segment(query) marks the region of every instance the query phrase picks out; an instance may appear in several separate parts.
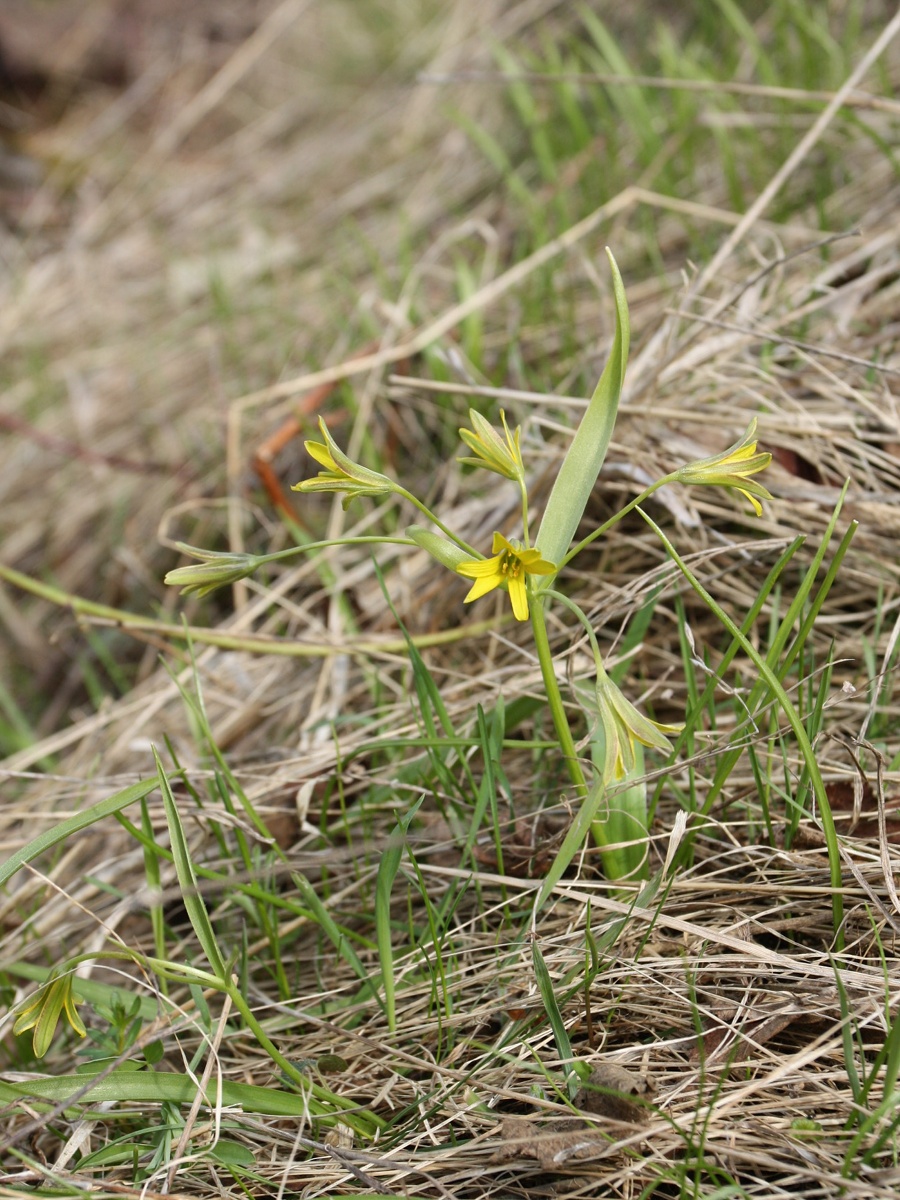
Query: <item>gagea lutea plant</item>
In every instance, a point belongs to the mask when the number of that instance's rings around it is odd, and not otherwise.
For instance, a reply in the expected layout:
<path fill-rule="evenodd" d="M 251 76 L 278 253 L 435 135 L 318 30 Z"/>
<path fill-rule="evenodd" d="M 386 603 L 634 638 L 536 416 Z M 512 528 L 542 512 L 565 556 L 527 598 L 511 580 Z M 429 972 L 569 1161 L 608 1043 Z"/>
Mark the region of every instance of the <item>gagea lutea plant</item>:
<path fill-rule="evenodd" d="M 392 542 L 423 548 L 450 571 L 472 583 L 463 603 L 473 603 L 496 589 L 507 593 L 515 620 L 529 622 L 554 729 L 578 803 L 594 815 L 589 824 L 609 879 L 640 878 L 646 874 L 647 803 L 645 789 L 632 785 L 643 774 L 643 750 L 647 747 L 667 756 L 672 750 L 667 736 L 678 733 L 681 726 L 661 724 L 642 714 L 607 674 L 594 629 L 575 599 L 556 588 L 559 573 L 584 549 L 665 484 L 674 483 L 727 487 L 747 499 L 758 516 L 770 492 L 753 478 L 769 464 L 771 455 L 757 450 L 755 419 L 739 441 L 722 453 L 680 467 L 649 486 L 619 512 L 573 546 L 573 541 L 605 458 L 615 424 L 629 348 L 629 318 L 624 288 L 614 257 L 609 251 L 616 311 L 616 330 L 609 359 L 559 470 L 536 535 L 532 531 L 527 482 L 519 427 L 511 430 L 502 411 L 500 431 L 475 409 L 469 411 L 469 427 L 459 431 L 468 453 L 460 462 L 498 474 L 518 489 L 521 513 L 517 530 L 495 531 L 489 554 L 469 544 L 401 484 L 354 461 L 343 453 L 320 418 L 321 441 L 306 441 L 306 450 L 322 469 L 317 475 L 294 486 L 297 492 L 339 492 L 345 507 L 356 498 L 398 495 L 412 504 L 426 521 L 408 526 L 405 537 L 347 538 L 309 544 L 264 556 L 215 555 L 183 545 L 181 549 L 201 561 L 169 572 L 165 581 L 199 595 L 251 574 L 262 563 L 334 545 Z M 555 605 L 573 614 L 593 654 L 594 679 L 576 684 L 575 697 L 587 720 L 589 754 L 580 753 L 565 709 L 547 631 L 547 613 Z"/>
<path fill-rule="evenodd" d="M 521 505 L 518 529 L 494 532 L 489 554 L 470 545 L 399 482 L 349 459 L 320 420 L 322 441 L 306 441 L 306 449 L 321 469 L 317 475 L 296 485 L 296 491 L 340 493 L 344 506 L 359 498 L 397 495 L 412 505 L 426 521 L 408 526 L 404 536 L 374 535 L 319 541 L 265 555 L 217 553 L 185 545 L 180 548 L 197 561 L 169 572 L 165 582 L 199 596 L 249 576 L 262 564 L 333 546 L 390 543 L 425 549 L 444 567 L 471 584 L 462 602 L 470 604 L 496 590 L 507 593 L 515 621 L 529 622 L 554 730 L 580 808 L 540 892 L 538 908 L 590 829 L 610 880 L 647 878 L 648 811 L 643 778 L 643 749 L 671 754 L 669 739 L 681 726 L 658 723 L 639 711 L 607 673 L 593 626 L 577 601 L 556 586 L 560 573 L 581 551 L 668 482 L 725 487 L 746 498 L 758 515 L 769 492 L 753 478 L 769 464 L 771 455 L 757 450 L 754 420 L 739 441 L 720 454 L 679 467 L 645 489 L 624 508 L 573 546 L 573 540 L 607 452 L 617 414 L 629 345 L 629 320 L 624 288 L 614 258 L 609 254 L 616 309 L 616 330 L 609 359 L 557 475 L 539 527 L 533 536 L 520 428 L 510 429 L 502 411 L 500 431 L 474 408 L 460 436 L 469 453 L 460 462 L 501 475 L 517 488 Z M 73 987 L 73 971 L 86 959 L 125 957 L 174 982 L 186 982 L 226 994 L 266 1052 L 289 1079 L 304 1082 L 255 1019 L 218 948 L 183 839 L 177 808 L 161 763 L 156 760 L 179 879 L 188 899 L 189 915 L 211 968 L 207 971 L 120 949 L 79 956 L 56 969 L 19 1012 L 13 1032 L 32 1032 L 36 1055 L 45 1054 L 62 1017 L 79 1036 L 86 1036 Z M 573 615 L 593 656 L 593 676 L 574 684 L 574 696 L 585 717 L 588 735 L 579 748 L 567 717 L 547 631 L 547 614 L 554 605 Z M 320 1086 L 309 1101 L 320 1112 L 340 1112 L 343 1102 Z M 648 515 L 642 513 L 677 562 L 677 553 Z M 368 1130 L 375 1117 L 360 1113 L 353 1119 Z M 153 785 L 136 785 L 143 797 Z"/>

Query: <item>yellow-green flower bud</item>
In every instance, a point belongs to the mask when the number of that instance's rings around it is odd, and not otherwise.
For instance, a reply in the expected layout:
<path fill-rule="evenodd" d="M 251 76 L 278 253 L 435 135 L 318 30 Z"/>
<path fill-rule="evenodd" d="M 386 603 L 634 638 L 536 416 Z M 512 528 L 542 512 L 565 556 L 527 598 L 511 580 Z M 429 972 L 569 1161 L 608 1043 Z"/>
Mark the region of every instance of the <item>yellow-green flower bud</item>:
<path fill-rule="evenodd" d="M 469 416 L 473 429 L 460 428 L 459 433 L 462 440 L 476 457 L 465 457 L 457 460 L 463 464 L 484 468 L 520 483 L 524 483 L 524 466 L 520 446 L 520 427 L 511 434 L 506 421 L 505 413 L 501 410 L 501 418 L 504 434 L 502 438 L 490 423 L 474 409 L 470 409 Z"/>
<path fill-rule="evenodd" d="M 259 560 L 254 556 L 243 554 L 222 553 L 207 551 L 182 543 L 176 543 L 178 549 L 200 561 L 190 565 L 174 569 L 166 574 L 164 582 L 169 585 L 181 587 L 183 594 L 201 597 L 221 587 L 226 586 L 251 575 L 259 564 Z"/>
<path fill-rule="evenodd" d="M 683 466 L 676 473 L 677 480 L 683 483 L 725 487 L 739 492 L 750 502 L 757 516 L 762 514 L 761 500 L 769 500 L 773 498 L 768 489 L 749 477 L 763 471 L 771 462 L 772 454 L 757 450 L 756 433 L 756 417 L 750 423 L 743 435 L 735 444 L 719 454 Z"/>
<path fill-rule="evenodd" d="M 672 752 L 667 737 L 681 733 L 682 726 L 656 722 L 640 713 L 609 677 L 598 660 L 594 694 L 590 699 L 582 692 L 580 697 L 588 712 L 589 719 L 600 726 L 603 734 L 605 750 L 603 769 L 604 782 L 618 781 L 634 772 L 636 744 L 654 748 L 664 754 Z"/>
<path fill-rule="evenodd" d="M 315 478 L 304 480 L 293 486 L 292 490 L 303 492 L 343 492 L 342 505 L 345 509 L 354 498 L 364 496 L 380 497 L 398 491 L 397 484 L 382 474 L 368 469 L 350 459 L 339 448 L 328 430 L 324 421 L 320 416 L 319 426 L 325 444 L 307 440 L 304 444 L 309 455 L 324 468 Z"/>
<path fill-rule="evenodd" d="M 79 1037 L 86 1037 L 86 1029 L 77 1011 L 73 988 L 73 975 L 71 973 L 58 977 L 52 977 L 35 993 L 21 1010 L 13 1027 L 13 1033 L 18 1035 L 33 1029 L 32 1042 L 35 1056 L 41 1058 L 46 1054 L 52 1042 L 60 1018 L 62 1014 Z"/>

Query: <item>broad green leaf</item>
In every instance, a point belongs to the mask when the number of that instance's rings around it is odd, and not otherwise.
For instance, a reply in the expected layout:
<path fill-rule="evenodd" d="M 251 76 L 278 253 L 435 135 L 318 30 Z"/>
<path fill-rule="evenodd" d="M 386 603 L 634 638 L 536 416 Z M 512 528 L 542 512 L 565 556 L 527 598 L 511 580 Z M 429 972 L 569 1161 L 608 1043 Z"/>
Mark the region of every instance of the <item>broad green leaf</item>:
<path fill-rule="evenodd" d="M 570 546 L 605 458 L 615 424 L 629 349 L 630 331 L 627 302 L 621 277 L 612 253 L 607 249 L 612 273 L 616 312 L 616 331 L 610 356 L 562 465 L 551 492 L 536 541 L 536 546 L 544 559 L 560 564 Z M 554 576 L 549 576 L 536 587 L 539 591 L 552 584 Z"/>
<path fill-rule="evenodd" d="M 251 1168 L 255 1165 L 256 1157 L 253 1151 L 249 1146 L 232 1140 L 220 1139 L 209 1150 L 209 1156 L 216 1161 L 226 1166 L 243 1167 Z"/>

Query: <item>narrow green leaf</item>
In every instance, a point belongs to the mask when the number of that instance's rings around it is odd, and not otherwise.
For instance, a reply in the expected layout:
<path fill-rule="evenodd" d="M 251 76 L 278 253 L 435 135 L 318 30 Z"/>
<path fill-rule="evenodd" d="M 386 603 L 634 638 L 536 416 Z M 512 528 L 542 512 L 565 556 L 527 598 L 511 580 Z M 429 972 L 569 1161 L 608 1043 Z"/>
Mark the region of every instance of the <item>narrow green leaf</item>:
<path fill-rule="evenodd" d="M 226 967 L 204 902 L 198 889 L 197 879 L 181 820 L 172 790 L 158 754 L 154 746 L 153 753 L 157 768 L 159 785 L 161 789 L 175 867 L 182 893 L 182 899 L 191 924 L 214 974 L 224 982 L 226 974 Z"/>
<path fill-rule="evenodd" d="M 63 821 L 33 839 L 0 864 L 0 887 L 4 884 L 24 865 L 106 817 L 123 809 L 148 795 L 158 787 L 158 780 L 154 779 L 134 784 Z"/>
<path fill-rule="evenodd" d="M 391 891 L 402 858 L 403 846 L 397 827 L 391 837 L 388 847 L 382 854 L 375 885 L 375 914 L 376 938 L 381 969 L 385 1008 L 389 1029 L 392 1033 L 396 1031 L 396 1008 L 390 916 Z"/>
<path fill-rule="evenodd" d="M 598 779 L 591 788 L 587 797 L 581 805 L 543 881 L 535 903 L 534 912 L 539 912 L 553 889 L 585 842 L 596 816 L 599 806 L 606 796 L 606 790 L 602 779 Z"/>
<path fill-rule="evenodd" d="M 121 1070 L 117 1069 L 95 1083 L 83 1075 L 43 1077 L 15 1083 L 0 1082 L 0 1102 L 10 1105 L 27 1098 L 45 1101 L 53 1105 L 65 1102 L 78 1093 L 82 1093 L 80 1101 L 94 1105 L 105 1102 L 172 1103 L 188 1105 L 194 1103 L 198 1090 L 196 1080 L 183 1073 Z M 309 1095 L 290 1093 L 274 1088 L 222 1080 L 210 1084 L 205 1101 L 210 1108 L 217 1104 L 216 1090 L 219 1085 L 222 1090 L 222 1104 L 226 1107 L 234 1105 L 249 1113 L 305 1119 L 317 1104 Z M 332 1113 L 333 1117 L 340 1118 L 342 1114 Z"/>
<path fill-rule="evenodd" d="M 539 992 L 552 1029 L 556 1046 L 567 1077 L 570 1099 L 580 1085 L 579 1077 L 573 1068 L 573 1054 L 570 1041 L 554 991 L 551 977 L 536 937 L 532 944 L 534 971 Z"/>

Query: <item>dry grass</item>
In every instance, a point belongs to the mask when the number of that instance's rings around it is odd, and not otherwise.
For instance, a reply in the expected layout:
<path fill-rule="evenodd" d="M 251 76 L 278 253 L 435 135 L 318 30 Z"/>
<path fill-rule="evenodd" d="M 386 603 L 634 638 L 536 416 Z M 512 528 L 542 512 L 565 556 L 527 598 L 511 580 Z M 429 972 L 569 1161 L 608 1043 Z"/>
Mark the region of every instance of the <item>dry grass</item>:
<path fill-rule="evenodd" d="M 158 1169 L 142 1194 L 246 1195 L 233 1173 L 205 1154 L 216 1119 L 256 1157 L 245 1186 L 253 1195 L 568 1196 L 710 1195 L 895 1197 L 899 1185 L 892 1106 L 843 1163 L 855 1132 L 852 1063 L 872 1064 L 896 1009 L 895 769 L 884 772 L 880 814 L 841 811 L 847 947 L 834 959 L 828 862 L 813 820 L 786 851 L 783 801 L 802 765 L 776 720 L 757 730 L 696 842 L 693 863 L 639 902 L 604 883 L 588 850 L 532 925 L 535 880 L 473 869 L 460 855 L 459 796 L 445 795 L 417 744 L 390 755 L 377 747 L 423 735 L 406 652 L 368 556 L 331 555 L 240 586 L 229 600 L 184 605 L 159 582 L 176 558 L 156 530 L 202 545 L 279 549 L 294 536 L 252 478 L 252 454 L 323 378 L 347 380 L 343 434 L 415 477 L 449 522 L 480 542 L 515 514 L 505 485 L 482 493 L 435 455 L 473 397 L 496 394 L 466 359 L 465 320 L 477 319 L 489 361 L 515 342 L 500 392 L 522 423 L 537 495 L 547 484 L 607 345 L 612 312 L 599 251 L 613 245 L 628 288 L 635 341 L 620 421 L 594 504 L 601 518 L 632 497 L 639 481 L 726 446 L 755 413 L 776 460 L 766 479 L 776 498 L 757 522 L 716 492 L 661 495 L 654 509 L 711 590 L 742 620 L 774 560 L 799 532 L 808 538 L 782 579 L 782 613 L 820 543 L 845 479 L 850 481 L 838 529 L 860 525 L 814 630 L 806 674 L 835 662 L 817 754 L 829 781 L 854 779 L 853 755 L 895 766 L 897 709 L 879 674 L 892 665 L 898 603 L 900 282 L 897 170 L 873 138 L 838 136 L 827 119 L 783 187 L 800 195 L 830 137 L 843 148 L 843 186 L 778 218 L 774 203 L 743 223 L 712 163 L 697 169 L 705 187 L 689 201 L 634 186 L 524 258 L 495 176 L 447 114 L 448 103 L 501 137 L 508 117 L 490 88 L 414 86 L 416 72 L 490 69 L 489 31 L 503 43 L 565 26 L 557 4 L 456 1 L 415 14 L 391 2 L 369 27 L 342 5 L 283 3 L 251 7 L 257 24 L 212 54 L 188 19 L 177 56 L 151 21 L 128 90 L 87 89 L 21 142 L 45 174 L 0 246 L 8 267 L 1 324 L 8 451 L 2 486 L 2 564 L 148 619 L 129 633 L 2 585 L 0 671 L 36 734 L 1 764 L 5 852 L 154 769 L 150 748 L 168 738 L 193 790 L 177 793 L 196 862 L 225 877 L 200 884 L 224 944 L 248 963 L 247 999 L 290 1061 L 344 1060 L 318 1081 L 389 1123 L 376 1142 L 350 1141 L 312 1121 L 199 1109 L 184 1144 L 196 1160 Z M 144 850 L 111 818 L 16 876 L 2 905 L 2 963 L 46 964 L 112 943 L 151 948 Z M 675 720 L 691 698 L 679 636 L 684 620 L 715 663 L 722 635 L 637 517 L 579 561 L 572 585 L 614 657 L 627 623 L 661 584 L 650 632 L 629 663 L 629 689 Z M 487 633 L 459 624 L 493 617 L 490 601 L 460 617 L 463 592 L 422 555 L 380 555 L 395 610 L 414 636 L 454 631 L 453 640 L 422 650 L 455 730 L 471 736 L 476 711 L 539 693 L 539 668 L 499 610 Z M 134 1104 L 38 1117 L 20 1107 L 6 1118 L 2 1196 L 41 1182 L 74 1191 L 93 1178 L 77 1164 L 133 1112 L 159 1127 L 167 1110 Z M 291 873 L 310 879 L 374 976 L 373 880 L 398 814 L 426 795 L 393 896 L 398 1033 L 298 899 Z M 176 1072 L 210 1039 L 212 1078 L 281 1087 L 274 1065 L 216 999 L 175 991 L 154 1027 Z M 591 1128 L 565 1102 L 563 1066 L 534 983 L 532 934 L 547 961 L 577 1058 L 630 1070 L 645 1099 L 620 1123 L 605 1109 Z M 650 854 L 662 866 L 684 794 L 707 794 L 722 747 L 740 725 L 740 693 L 753 668 L 739 659 L 717 699 L 717 718 L 662 787 Z M 215 761 L 180 693 L 198 680 L 214 743 L 285 854 L 277 860 L 215 790 Z M 521 817 L 566 801 L 556 765 L 525 748 L 503 759 Z M 235 830 L 246 836 L 274 909 L 290 997 L 278 996 L 271 952 L 239 887 L 256 881 L 233 851 Z M 893 43 L 863 84 L 887 103 L 867 116 L 882 140 L 897 132 L 889 95 L 900 68 Z M 170 959 L 197 957 L 171 865 L 162 863 Z M 254 653 L 180 641 L 152 623 L 177 624 L 184 610 L 194 625 L 257 640 Z M 351 534 L 398 515 L 357 504 L 344 516 L 306 504 L 297 518 Z M 546 271 L 566 301 L 569 327 L 534 303 Z M 602 954 L 587 1008 L 582 988 L 588 915 Z M 129 1164 L 104 1176 L 95 1194 L 140 1195 Z M 425 903 L 448 907 L 438 971 Z M 306 470 L 298 438 L 275 461 L 286 483 Z M 38 1071 L 70 1073 L 73 1047 L 59 1043 Z M 457 250 L 482 272 L 460 297 Z M 771 789 L 777 839 L 767 838 L 760 779 Z M 23 1050 L 7 1032 L 7 1081 L 23 1068 Z M 155 1002 L 156 982 L 132 972 L 128 986 Z M 154 795 L 148 814 L 162 846 L 166 820 Z M 860 45 L 867 50 L 887 22 L 874 12 Z M 774 599 L 755 633 L 764 648 Z M 572 630 L 552 632 L 564 655 Z"/>

